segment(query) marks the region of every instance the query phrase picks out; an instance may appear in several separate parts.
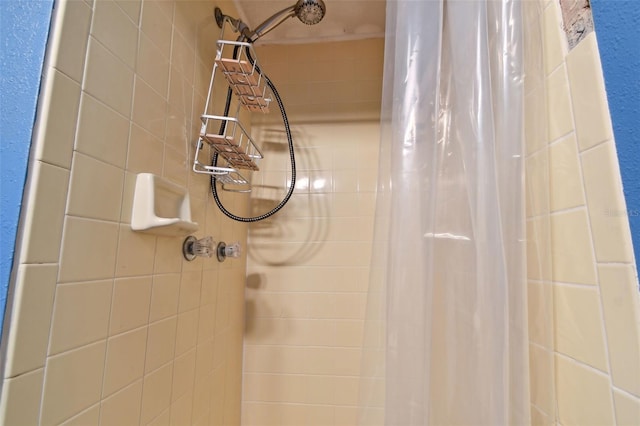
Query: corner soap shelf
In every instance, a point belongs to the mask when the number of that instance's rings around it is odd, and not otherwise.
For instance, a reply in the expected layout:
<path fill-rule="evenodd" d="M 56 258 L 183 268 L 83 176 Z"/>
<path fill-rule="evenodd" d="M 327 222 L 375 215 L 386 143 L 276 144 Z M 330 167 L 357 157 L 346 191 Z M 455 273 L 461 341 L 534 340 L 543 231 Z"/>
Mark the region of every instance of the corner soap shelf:
<path fill-rule="evenodd" d="M 222 40 L 223 33 L 217 43 L 217 50 L 204 111 L 201 117 L 202 124 L 196 148 L 193 166 L 193 172 L 212 175 L 221 183 L 224 190 L 236 192 L 251 192 L 250 181 L 238 170 L 259 171 L 258 162 L 263 156 L 257 145 L 240 121 L 241 110 L 244 109 L 252 113 L 268 113 L 272 95 L 267 84 L 267 80 L 260 68 L 252 44 L 245 42 Z M 215 105 L 213 94 L 217 74 L 225 77 L 227 87 L 234 93 L 235 108 L 226 109 L 233 110 L 234 114 L 227 114 L 216 109 L 223 109 L 224 105 Z M 219 155 L 218 160 L 223 159 L 227 166 L 211 166 L 200 162 L 199 159 L 205 143 Z"/>

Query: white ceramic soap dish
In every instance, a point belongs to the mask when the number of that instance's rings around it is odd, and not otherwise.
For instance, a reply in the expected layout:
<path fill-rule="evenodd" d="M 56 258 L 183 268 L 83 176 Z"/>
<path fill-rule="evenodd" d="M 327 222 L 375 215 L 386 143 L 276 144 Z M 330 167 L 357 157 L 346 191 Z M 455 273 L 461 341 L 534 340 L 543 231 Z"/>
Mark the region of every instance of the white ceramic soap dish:
<path fill-rule="evenodd" d="M 167 236 L 186 236 L 198 230 L 198 224 L 191 221 L 190 203 L 188 191 L 184 188 L 156 175 L 149 173 L 141 173 L 137 175 L 132 211 L 131 224 L 132 230 L 152 233 Z"/>

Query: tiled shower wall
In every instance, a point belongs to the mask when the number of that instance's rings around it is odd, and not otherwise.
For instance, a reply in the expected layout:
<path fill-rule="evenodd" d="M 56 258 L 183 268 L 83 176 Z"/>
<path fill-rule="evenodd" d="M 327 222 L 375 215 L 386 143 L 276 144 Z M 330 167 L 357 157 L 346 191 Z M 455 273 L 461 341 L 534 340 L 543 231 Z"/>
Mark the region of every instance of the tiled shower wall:
<path fill-rule="evenodd" d="M 247 290 L 247 320 L 244 345 L 242 425 L 290 425 L 357 425 L 358 390 L 370 257 L 372 245 L 379 144 L 379 120 L 383 51 L 383 39 L 356 41 L 302 45 L 266 46 L 257 49 L 262 67 L 275 83 L 287 107 L 296 148 L 297 182 L 293 198 L 278 215 L 250 227 Z M 284 194 L 273 194 L 273 188 L 283 188 L 290 179 L 288 154 L 281 123 L 272 119 L 266 123 L 253 122 L 254 136 L 265 142 L 265 169 L 271 171 L 254 182 L 253 203 L 269 205 Z"/>
<path fill-rule="evenodd" d="M 532 414 L 534 424 L 555 424 L 555 420 L 564 425 L 625 425 L 640 424 L 640 298 L 625 204 L 595 34 L 591 33 L 569 52 L 558 1 L 543 1 L 542 22 L 544 43 L 542 80 L 533 82 L 527 89 L 527 207 L 531 382 L 532 386 Z M 530 60 L 528 74 L 535 75 L 537 64 Z"/>
<path fill-rule="evenodd" d="M 38 424 L 114 424 L 239 425 L 245 270 L 246 258 L 219 263 L 214 259 L 182 260 L 182 237 L 170 238 L 132 232 L 129 227 L 135 176 L 141 172 L 152 172 L 189 189 L 193 220 L 201 225 L 197 236 L 211 235 L 217 240 L 246 242 L 246 226 L 222 217 L 208 193 L 208 178 L 190 172 L 191 156 L 205 99 L 218 31 L 211 2 L 136 0 L 60 0 L 56 4 L 30 165 L 19 243 L 17 272 L 10 296 L 10 328 L 3 333 L 4 372 L 0 422 L 7 425 Z M 237 214 L 247 213 L 248 197 L 224 196 L 223 201 Z M 219 2 L 226 10 L 235 11 L 231 2 Z"/>

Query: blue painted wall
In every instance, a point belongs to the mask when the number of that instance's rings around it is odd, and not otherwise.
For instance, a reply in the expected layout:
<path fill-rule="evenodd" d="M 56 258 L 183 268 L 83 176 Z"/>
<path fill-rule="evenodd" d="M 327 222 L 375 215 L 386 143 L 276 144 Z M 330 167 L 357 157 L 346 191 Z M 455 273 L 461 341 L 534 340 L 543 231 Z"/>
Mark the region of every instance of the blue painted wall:
<path fill-rule="evenodd" d="M 640 263 L 640 37 L 637 32 L 640 21 L 640 3 L 636 0 L 591 0 L 595 30 L 601 58 L 606 88 L 623 183 L 634 247 L 636 263 Z"/>
<path fill-rule="evenodd" d="M 53 0 L 0 0 L 0 245 L 0 314 L 4 313 L 13 257 L 18 223 L 27 169 L 27 165 L 43 66 L 46 43 L 50 25 L 53 4 Z M 4 314 L 0 319 L 1 328 Z"/>

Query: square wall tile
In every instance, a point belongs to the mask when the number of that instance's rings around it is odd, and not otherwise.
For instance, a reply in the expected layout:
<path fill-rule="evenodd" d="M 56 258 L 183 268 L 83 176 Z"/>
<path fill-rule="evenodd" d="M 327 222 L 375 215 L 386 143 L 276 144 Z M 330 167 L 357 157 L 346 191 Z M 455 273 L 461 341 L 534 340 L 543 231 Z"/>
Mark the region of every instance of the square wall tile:
<path fill-rule="evenodd" d="M 83 283 L 59 285 L 56 291 L 55 303 L 52 320 L 49 350 L 50 355 L 55 354 L 106 338 L 109 321 L 109 313 L 111 305 L 112 280 Z"/>
<path fill-rule="evenodd" d="M 599 262 L 633 262 L 633 250 L 625 199 L 623 193 L 618 161 L 613 142 L 608 142 L 582 153 L 582 162 L 584 179 L 596 257 Z"/>
<path fill-rule="evenodd" d="M 170 407 L 171 402 L 172 380 L 172 364 L 167 364 L 145 376 L 143 384 L 143 394 L 142 399 L 140 424 L 147 424 L 157 416 Z"/>
<path fill-rule="evenodd" d="M 172 317 L 167 319 L 159 321 L 150 325 L 148 330 L 147 351 L 145 362 L 145 373 L 148 373 L 158 368 L 173 359 L 176 342 L 176 333 L 177 317 Z"/>
<path fill-rule="evenodd" d="M 84 2 L 69 0 L 59 2 L 54 10 L 56 13 L 53 28 L 51 33 L 53 38 L 50 48 L 50 55 L 53 66 L 77 82 L 81 82 L 83 74 L 84 64 L 92 15 L 92 8 Z"/>
<path fill-rule="evenodd" d="M 115 279 L 113 298 L 111 309 L 111 316 L 109 328 L 109 334 L 113 335 L 148 324 L 152 279 L 149 275 L 148 277 L 138 277 Z"/>
<path fill-rule="evenodd" d="M 596 288 L 572 286 L 557 284 L 554 287 L 555 328 L 556 350 L 573 358 L 605 372 L 608 371 L 607 359 L 602 325 L 603 321 L 601 313 L 599 296 Z"/>
<path fill-rule="evenodd" d="M 103 400 L 101 404 L 100 421 L 100 425 L 109 426 L 131 425 L 138 424 L 141 409 L 142 385 L 141 379 L 128 387 L 110 397 Z"/>
<path fill-rule="evenodd" d="M 580 206 L 585 204 L 585 200 L 583 184 L 581 178 L 580 159 L 578 155 L 577 143 L 574 134 L 570 134 L 568 137 L 550 146 L 549 151 L 549 158 L 550 162 L 549 166 L 550 200 L 552 211 L 556 211 Z"/>
<path fill-rule="evenodd" d="M 36 161 L 33 168 L 33 173 L 30 177 L 26 187 L 27 193 L 25 224 L 22 232 L 20 244 L 20 258 L 23 263 L 57 263 L 60 253 L 60 241 L 62 237 L 65 206 L 69 179 L 69 171 L 59 167 Z"/>
<path fill-rule="evenodd" d="M 169 77 L 169 60 L 157 46 L 144 33 L 140 33 L 140 46 L 136 71 L 139 76 L 162 97 L 167 98 Z"/>
<path fill-rule="evenodd" d="M 635 270 L 633 265 L 620 266 L 608 265 L 599 266 L 600 288 L 604 312 L 604 317 L 607 335 L 609 354 L 612 372 L 612 379 L 614 386 L 640 396 L 640 299 L 638 292 Z"/>
<path fill-rule="evenodd" d="M 131 136 L 129 145 L 129 149 L 127 161 L 127 170 L 134 173 L 152 173 L 158 175 L 162 174 L 164 147 L 162 141 L 136 124 L 131 124 Z"/>
<path fill-rule="evenodd" d="M 181 356 L 174 358 L 173 379 L 171 397 L 172 402 L 173 402 L 193 389 L 195 377 L 196 351 L 192 350 Z"/>
<path fill-rule="evenodd" d="M 33 425 L 38 424 L 40 411 L 40 404 L 44 379 L 44 374 L 43 369 L 39 369 L 13 378 L 4 380 L 3 387 L 2 397 L 0 401 L 0 423 L 7 425 Z"/>
<path fill-rule="evenodd" d="M 13 377 L 44 366 L 47 350 L 57 275 L 57 265 L 23 265 L 19 267 L 12 304 L 11 318 L 8 322 L 9 326 L 5 371 L 5 377 Z"/>
<path fill-rule="evenodd" d="M 526 212 L 527 217 L 538 216 L 549 212 L 551 207 L 550 203 L 552 195 L 551 166 L 551 150 L 544 148 L 531 155 L 525 160 Z"/>
<path fill-rule="evenodd" d="M 562 27 L 562 20 L 558 2 L 552 2 L 544 11 L 542 16 L 543 24 L 543 35 L 544 61 L 545 73 L 549 74 L 560 65 L 564 58 L 565 52 L 567 48 L 566 43 L 566 39 Z"/>
<path fill-rule="evenodd" d="M 60 426 L 78 426 L 95 425 L 99 424 L 100 410 L 100 405 L 101 404 L 97 403 L 79 414 L 74 416 L 68 420 L 60 424 Z"/>
<path fill-rule="evenodd" d="M 567 55 L 566 62 L 570 83 L 576 129 L 578 140 L 581 150 L 586 149 L 604 141 L 613 139 L 613 135 L 600 59 L 595 32 L 588 35 Z"/>
<path fill-rule="evenodd" d="M 548 283 L 529 281 L 527 287 L 528 291 L 527 295 L 528 311 L 528 320 L 529 337 L 531 341 L 549 350 L 554 350 L 555 346 L 554 338 L 555 324 L 554 320 L 553 289 L 552 284 Z"/>
<path fill-rule="evenodd" d="M 546 88 L 548 136 L 548 141 L 552 142 L 574 130 L 569 84 L 565 66 L 561 65 L 548 77 Z"/>
<path fill-rule="evenodd" d="M 117 277 L 149 275 L 153 273 L 153 268 L 157 236 L 151 234 L 133 231 L 129 225 L 121 224 L 119 227 L 117 257 L 115 273 Z"/>
<path fill-rule="evenodd" d="M 112 337 L 108 340 L 103 388 L 103 396 L 109 395 L 138 379 L 142 378 L 143 374 L 146 349 L 147 331 L 146 326 L 138 329 Z"/>
<path fill-rule="evenodd" d="M 553 276 L 554 281 L 596 285 L 595 261 L 591 241 L 587 213 L 584 209 L 565 213 L 551 215 L 551 231 L 552 241 L 551 246 L 552 254 Z"/>
<path fill-rule="evenodd" d="M 614 390 L 614 401 L 617 424 L 621 426 L 626 425 L 630 426 L 640 424 L 640 398 L 637 398 L 631 395 Z"/>
<path fill-rule="evenodd" d="M 54 69 L 50 69 L 49 74 L 44 82 L 43 92 L 40 98 L 41 110 L 38 114 L 37 131 L 34 143 L 35 155 L 36 159 L 68 169 L 71 167 L 71 160 L 80 100 L 80 85 L 75 81 L 64 74 Z"/>
<path fill-rule="evenodd" d="M 180 274 L 164 274 L 153 276 L 153 284 L 151 296 L 151 304 L 150 308 L 149 321 L 152 322 L 175 315 L 177 314 L 180 288 Z"/>
<path fill-rule="evenodd" d="M 120 168 L 124 168 L 127 158 L 127 148 L 129 137 L 129 119 L 85 92 L 82 94 L 75 149 L 80 152 Z"/>
<path fill-rule="evenodd" d="M 96 280 L 114 277 L 118 233 L 118 225 L 114 223 L 104 222 L 73 217 L 67 217 L 62 242 L 62 251 L 60 265 L 59 282 Z"/>
<path fill-rule="evenodd" d="M 565 425 L 581 425 L 585 426 L 610 425 L 615 424 L 613 409 L 613 404 L 609 379 L 607 375 L 601 374 L 568 358 L 557 355 L 555 359 L 558 415 L 559 423 Z"/>
<path fill-rule="evenodd" d="M 44 391 L 42 405 L 41 425 L 55 425 L 99 401 L 101 394 L 105 355 L 106 343 L 103 341 L 49 358 L 46 369 Z"/>
<path fill-rule="evenodd" d="M 167 110 L 167 103 L 166 99 L 156 92 L 146 83 L 141 78 L 136 78 L 134 97 L 134 102 L 132 116 L 133 122 L 145 129 L 161 140 L 164 140 Z"/>
<path fill-rule="evenodd" d="M 165 57 L 170 58 L 172 27 L 171 18 L 167 15 L 166 11 L 163 11 L 161 3 L 168 3 L 164 6 L 172 6 L 173 2 L 159 2 L 148 0 L 144 0 L 142 8 L 141 27 L 142 32 L 154 43 Z"/>
<path fill-rule="evenodd" d="M 137 26 L 125 12 L 116 2 L 110 1 L 97 1 L 94 7 L 93 22 L 91 29 L 91 34 L 121 60 L 131 69 L 135 68 L 138 40 L 138 33 Z M 117 31 L 113 30 L 117 27 Z"/>
<path fill-rule="evenodd" d="M 84 90 L 116 111 L 126 117 L 130 117 L 131 111 L 131 101 L 133 93 L 134 72 L 118 58 L 110 52 L 98 41 L 91 36 L 89 44 L 89 51 L 85 73 L 84 84 Z"/>
<path fill-rule="evenodd" d="M 138 23 L 139 21 L 141 9 L 142 0 L 115 0 L 117 4 L 121 7 L 134 23 Z"/>
<path fill-rule="evenodd" d="M 74 155 L 74 160 L 68 197 L 67 214 L 75 216 L 118 222 L 121 213 L 122 197 L 124 178 L 124 170 L 77 152 Z"/>

